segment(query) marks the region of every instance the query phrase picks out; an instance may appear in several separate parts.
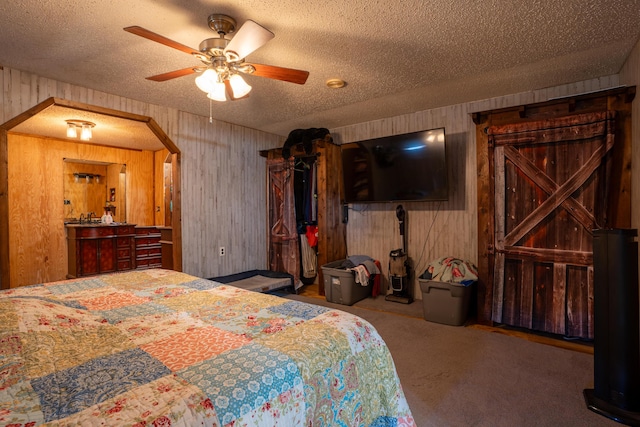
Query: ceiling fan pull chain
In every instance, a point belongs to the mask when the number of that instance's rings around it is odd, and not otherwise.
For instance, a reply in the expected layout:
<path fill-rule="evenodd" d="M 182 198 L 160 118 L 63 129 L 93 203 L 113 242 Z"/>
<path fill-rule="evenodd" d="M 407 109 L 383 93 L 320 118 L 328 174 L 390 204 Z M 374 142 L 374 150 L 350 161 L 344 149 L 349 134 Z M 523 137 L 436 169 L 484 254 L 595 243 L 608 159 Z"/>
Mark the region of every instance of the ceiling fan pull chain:
<path fill-rule="evenodd" d="M 212 119 L 212 100 L 213 99 L 209 98 L 210 108 L 209 107 L 210 111 L 209 122 L 211 124 L 213 120 Z"/>

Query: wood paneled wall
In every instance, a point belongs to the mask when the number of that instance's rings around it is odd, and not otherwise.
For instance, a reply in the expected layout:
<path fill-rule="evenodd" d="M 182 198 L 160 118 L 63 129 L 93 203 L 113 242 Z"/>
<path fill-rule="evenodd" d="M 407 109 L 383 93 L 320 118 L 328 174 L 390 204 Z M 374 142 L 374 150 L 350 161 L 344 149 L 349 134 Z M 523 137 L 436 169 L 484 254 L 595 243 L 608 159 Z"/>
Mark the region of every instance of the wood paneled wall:
<path fill-rule="evenodd" d="M 266 165 L 258 151 L 282 146 L 283 137 L 216 121 L 209 123 L 208 118 L 197 116 L 166 107 L 149 104 L 41 77 L 30 73 L 0 66 L 0 123 L 4 123 L 23 112 L 51 97 L 59 98 L 151 117 L 181 151 L 182 244 L 182 271 L 202 277 L 230 274 L 246 270 L 266 267 Z M 38 270 L 38 281 L 55 280 L 60 272 L 51 273 L 49 252 L 40 254 L 29 260 L 32 270 Z M 41 234 L 45 240 L 65 231 L 59 222 L 54 227 L 40 222 L 23 226 Z M 148 215 L 154 216 L 155 196 L 151 193 L 127 201 L 128 208 L 135 205 L 148 206 Z M 0 141 L 0 179 L 8 161 L 6 153 L 2 154 L 2 141 Z M 153 180 L 153 169 L 146 178 L 133 180 L 132 185 L 144 185 L 144 180 Z M 46 213 L 37 207 L 29 214 L 33 218 L 40 218 Z M 218 246 L 226 246 L 226 257 L 218 257 Z M 66 247 L 52 247 L 54 253 L 66 253 Z M 6 196 L 0 187 L 0 198 Z M 62 193 L 57 198 L 62 206 Z"/>
<path fill-rule="evenodd" d="M 8 137 L 8 164 L 9 186 L 8 190 L 10 259 L 10 279 L 12 287 L 64 279 L 67 273 L 66 236 L 64 226 L 65 211 L 63 203 L 64 197 L 64 158 L 127 164 L 126 196 L 127 200 L 127 219 L 130 224 L 153 225 L 153 179 L 148 179 L 153 173 L 153 152 L 127 150 L 10 133 Z M 82 213 L 87 214 L 89 206 L 78 206 L 74 214 L 77 218 Z M 105 205 L 106 192 L 102 192 L 97 206 Z M 94 208 L 89 209 L 101 217 L 102 211 Z M 103 177 L 106 173 L 106 166 L 100 166 Z"/>
<path fill-rule="evenodd" d="M 0 123 L 5 122 L 50 97 L 55 97 L 152 117 L 182 151 L 182 173 L 183 271 L 202 277 L 236 273 L 245 270 L 266 267 L 266 165 L 258 151 L 282 146 L 283 137 L 216 121 L 210 125 L 207 119 L 170 108 L 149 104 L 41 77 L 5 67 L 0 69 Z M 451 200 L 441 203 L 407 203 L 408 251 L 420 274 L 430 259 L 443 255 L 450 255 L 477 261 L 477 216 L 475 130 L 470 113 L 543 101 L 553 98 L 613 87 L 620 83 L 617 75 L 537 91 L 522 93 L 404 115 L 330 130 L 336 142 L 341 143 L 444 126 L 450 147 Z M 354 205 L 349 212 L 350 218 L 347 227 L 347 242 L 349 254 L 366 254 L 380 260 L 386 265 L 389 251 L 401 246 L 394 204 L 384 205 Z M 634 108 L 634 182 L 639 182 L 638 161 L 640 154 L 638 108 Z M 625 83 L 638 84 L 638 49 L 636 45 L 630 65 L 624 67 Z M 640 191 L 634 186 L 633 209 L 636 227 Z M 49 261 L 42 257 L 30 261 L 44 271 Z M 54 229 L 38 223 L 43 233 L 56 233 Z M 226 257 L 218 257 L 218 246 L 226 246 Z M 6 158 L 0 152 L 0 176 Z M 416 283 L 416 297 L 421 297 Z"/>
<path fill-rule="evenodd" d="M 180 113 L 180 136 L 188 141 L 189 150 L 183 149 L 182 214 L 183 235 L 190 235 L 190 247 L 184 247 L 183 271 L 200 271 L 204 277 L 230 274 L 252 269 L 267 269 L 266 174 L 266 162 L 256 150 L 273 148 L 281 145 L 285 138 L 222 122 L 208 123 L 208 118 Z M 226 255 L 221 257 L 218 252 L 220 247 L 225 247 Z"/>
<path fill-rule="evenodd" d="M 471 118 L 471 113 L 544 101 L 554 98 L 610 88 L 619 85 L 618 75 L 614 75 L 531 92 L 522 93 L 424 111 L 330 130 L 335 140 L 339 144 L 445 126 L 449 169 L 450 196 L 447 202 L 420 202 L 402 203 L 407 213 L 407 250 L 414 267 L 414 296 L 418 299 L 423 298 L 416 278 L 422 274 L 431 260 L 445 256 L 451 256 L 478 262 L 477 194 L 476 141 L 475 126 Z M 387 267 L 390 251 L 402 245 L 395 209 L 398 203 L 382 204 L 355 204 L 350 206 L 347 230 L 347 247 L 349 255 L 361 254 L 370 256 L 381 261 L 386 279 L 388 275 Z"/>

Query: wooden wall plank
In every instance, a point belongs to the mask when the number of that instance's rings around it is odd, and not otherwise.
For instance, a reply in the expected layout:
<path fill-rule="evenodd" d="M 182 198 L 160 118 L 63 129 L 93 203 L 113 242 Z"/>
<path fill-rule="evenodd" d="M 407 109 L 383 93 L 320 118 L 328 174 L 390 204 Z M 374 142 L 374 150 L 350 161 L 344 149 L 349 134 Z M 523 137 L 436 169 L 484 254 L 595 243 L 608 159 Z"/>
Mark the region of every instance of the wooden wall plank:
<path fill-rule="evenodd" d="M 504 288 L 515 289 L 514 274 L 508 274 L 508 270 L 505 265 L 505 260 L 504 253 L 498 252 L 495 257 L 493 292 L 495 298 L 493 306 L 493 312 L 492 319 L 496 322 L 503 322 L 503 313 L 505 304 L 505 297 L 509 292 Z M 510 304 L 509 307 L 515 307 L 515 304 Z M 508 316 L 508 318 L 512 318 L 512 316 Z"/>
<path fill-rule="evenodd" d="M 518 281 L 522 274 L 522 263 L 520 260 L 506 259 L 503 253 L 496 253 L 496 260 L 502 256 L 503 260 L 501 264 L 505 266 L 503 270 L 496 269 L 494 279 L 498 283 L 503 282 L 502 288 L 504 292 L 498 300 L 499 293 L 494 295 L 494 314 L 500 306 L 501 317 L 494 318 L 495 322 L 513 325 L 519 324 L 520 319 L 519 315 L 521 300 L 521 289 L 518 285 Z"/>
<path fill-rule="evenodd" d="M 545 327 L 546 330 L 556 334 L 564 335 L 566 331 L 565 327 L 566 321 L 566 294 L 567 272 L 566 264 L 559 263 L 555 263 L 554 266 L 552 288 L 552 300 L 550 304 L 551 314 L 545 317 L 548 322 Z"/>
<path fill-rule="evenodd" d="M 534 281 L 535 277 L 534 270 L 534 265 L 533 261 L 525 259 L 522 263 L 522 267 L 521 276 L 519 280 L 521 285 L 520 296 L 520 322 L 516 325 L 526 328 L 532 328 L 534 317 Z"/>
<path fill-rule="evenodd" d="M 567 291 L 566 310 L 567 318 L 566 335 L 572 337 L 593 338 L 593 311 L 588 311 L 593 309 L 591 300 L 593 296 L 593 283 L 590 279 L 589 275 L 589 271 L 592 267 L 587 268 L 570 266 L 567 270 Z"/>

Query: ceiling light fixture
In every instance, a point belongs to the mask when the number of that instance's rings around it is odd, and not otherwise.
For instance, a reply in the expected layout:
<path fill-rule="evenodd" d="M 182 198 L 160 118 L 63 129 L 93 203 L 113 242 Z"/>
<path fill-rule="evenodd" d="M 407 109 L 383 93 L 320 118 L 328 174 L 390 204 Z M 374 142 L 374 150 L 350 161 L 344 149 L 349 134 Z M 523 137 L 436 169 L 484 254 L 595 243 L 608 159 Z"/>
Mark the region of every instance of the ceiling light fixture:
<path fill-rule="evenodd" d="M 202 74 L 195 79 L 197 87 L 207 94 L 208 98 L 216 101 L 223 102 L 227 100 L 226 94 L 227 90 L 227 86 L 226 82 L 228 81 L 230 91 L 229 95 L 234 99 L 238 99 L 248 95 L 252 88 L 239 74 L 235 74 L 226 66 L 213 68 L 213 66 L 204 71 Z"/>
<path fill-rule="evenodd" d="M 67 121 L 67 134 L 66 132 L 67 137 L 72 138 L 77 138 L 78 134 L 77 133 L 77 128 L 75 124 L 70 122 L 71 121 Z"/>
<path fill-rule="evenodd" d="M 66 135 L 70 138 L 78 138 L 78 129 L 80 129 L 80 139 L 84 141 L 89 141 L 92 137 L 92 128 L 95 127 L 95 123 L 87 121 L 81 120 L 66 120 L 67 126 L 67 131 Z"/>

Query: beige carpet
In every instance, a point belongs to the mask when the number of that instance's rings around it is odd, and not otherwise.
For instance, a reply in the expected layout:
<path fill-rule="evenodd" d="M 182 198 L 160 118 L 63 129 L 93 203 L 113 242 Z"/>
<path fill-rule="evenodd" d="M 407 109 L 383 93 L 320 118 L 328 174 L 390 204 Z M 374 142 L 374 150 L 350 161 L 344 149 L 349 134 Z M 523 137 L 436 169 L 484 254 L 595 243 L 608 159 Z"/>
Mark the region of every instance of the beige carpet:
<path fill-rule="evenodd" d="M 587 352 L 574 351 L 499 333 L 493 333 L 481 328 L 449 326 L 425 321 L 422 312 L 422 301 L 417 301 L 408 305 L 385 301 L 380 297 L 373 299 L 369 298 L 350 306 L 329 303 L 322 298 L 289 294 L 290 298 L 347 311 L 366 319 L 375 327 L 386 342 L 393 356 L 409 404 L 419 427 L 472 426 L 616 426 L 620 425 L 587 409 L 582 394 L 583 388 L 593 388 L 593 356 Z"/>

